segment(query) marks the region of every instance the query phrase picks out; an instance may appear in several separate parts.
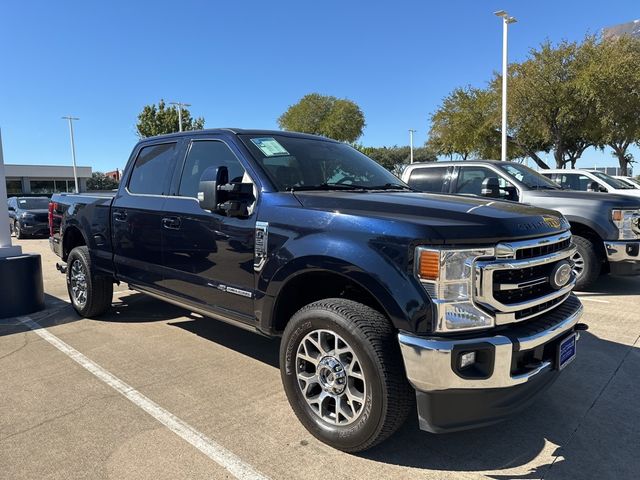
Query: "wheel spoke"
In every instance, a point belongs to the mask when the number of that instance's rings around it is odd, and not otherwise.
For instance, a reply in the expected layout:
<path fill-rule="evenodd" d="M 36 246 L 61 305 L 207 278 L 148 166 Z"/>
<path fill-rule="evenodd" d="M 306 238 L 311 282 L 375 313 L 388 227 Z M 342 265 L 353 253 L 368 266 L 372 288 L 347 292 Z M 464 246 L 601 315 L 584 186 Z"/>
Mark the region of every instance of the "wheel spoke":
<path fill-rule="evenodd" d="M 366 394 L 367 384 L 361 364 L 355 353 L 349 344 L 335 332 L 329 330 L 319 329 L 308 333 L 299 343 L 296 358 L 296 373 L 300 392 L 312 411 L 324 421 L 333 425 L 342 426 L 347 425 L 355 421 L 363 413 Z"/>

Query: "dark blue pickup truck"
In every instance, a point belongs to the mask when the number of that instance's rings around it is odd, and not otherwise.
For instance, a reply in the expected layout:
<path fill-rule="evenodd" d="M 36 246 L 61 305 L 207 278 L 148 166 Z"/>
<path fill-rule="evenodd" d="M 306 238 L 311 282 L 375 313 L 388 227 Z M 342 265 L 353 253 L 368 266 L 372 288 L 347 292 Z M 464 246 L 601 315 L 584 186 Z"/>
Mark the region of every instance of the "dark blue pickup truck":
<path fill-rule="evenodd" d="M 404 421 L 416 400 L 421 428 L 431 432 L 455 431 L 496 422 L 526 405 L 557 378 L 561 370 L 575 358 L 582 306 L 571 292 L 576 282 L 571 259 L 575 252 L 568 223 L 558 212 L 502 201 L 416 192 L 364 155 L 345 144 L 316 136 L 276 131 L 223 129 L 188 132 L 146 139 L 135 146 L 117 192 L 103 196 L 54 195 L 50 206 L 51 248 L 62 258 L 71 302 L 80 315 L 94 318 L 110 307 L 114 282 L 126 282 L 131 288 L 185 308 L 269 336 L 281 336 L 280 365 L 285 392 L 298 418 L 313 435 L 336 448 L 353 452 L 367 449 L 392 434 Z"/>

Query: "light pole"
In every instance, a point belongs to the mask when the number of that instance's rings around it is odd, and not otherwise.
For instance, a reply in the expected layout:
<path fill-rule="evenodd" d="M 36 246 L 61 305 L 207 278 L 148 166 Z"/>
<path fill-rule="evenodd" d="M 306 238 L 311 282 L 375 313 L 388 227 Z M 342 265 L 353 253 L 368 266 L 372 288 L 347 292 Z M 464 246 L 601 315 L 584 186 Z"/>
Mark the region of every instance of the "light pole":
<path fill-rule="evenodd" d="M 413 129 L 409 129 L 410 143 L 410 163 L 413 163 L 414 161 L 413 142 L 413 134 L 417 131 Z"/>
<path fill-rule="evenodd" d="M 68 120 L 69 127 L 70 133 L 70 139 L 72 156 L 73 166 L 74 179 L 75 183 L 75 193 L 79 193 L 79 189 L 77 173 L 76 164 L 75 145 L 74 140 L 73 125 L 72 121 L 80 119 L 76 117 L 74 117 L 70 116 L 63 116 L 62 119 Z"/>
<path fill-rule="evenodd" d="M 517 22 L 517 18 L 509 16 L 507 12 L 503 10 L 498 11 L 493 13 L 503 19 L 503 41 L 502 64 L 502 106 L 501 151 L 501 161 L 507 161 L 507 87 L 508 65 L 507 61 L 508 55 L 508 25 Z"/>
<path fill-rule="evenodd" d="M 179 126 L 179 132 L 183 132 L 182 125 L 182 108 L 185 107 L 189 107 L 192 105 L 191 104 L 180 102 L 169 102 L 170 105 L 174 105 L 178 106 Z"/>

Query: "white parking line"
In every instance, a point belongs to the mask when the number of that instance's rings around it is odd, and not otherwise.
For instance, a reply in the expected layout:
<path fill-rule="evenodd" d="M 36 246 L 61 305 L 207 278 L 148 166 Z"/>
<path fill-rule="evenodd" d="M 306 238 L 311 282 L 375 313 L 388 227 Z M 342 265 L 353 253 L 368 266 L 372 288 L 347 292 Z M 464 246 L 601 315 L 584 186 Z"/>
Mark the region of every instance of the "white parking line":
<path fill-rule="evenodd" d="M 579 299 L 584 301 L 588 301 L 600 303 L 604 303 L 606 304 L 610 303 L 609 301 L 591 298 L 587 296 L 584 296 L 578 295 Z"/>
<path fill-rule="evenodd" d="M 19 320 L 42 338 L 62 352 L 109 386 L 121 394 L 137 406 L 224 468 L 236 478 L 246 480 L 267 480 L 268 478 L 246 463 L 236 455 L 198 431 L 136 390 L 58 338 L 29 317 L 20 317 Z"/>

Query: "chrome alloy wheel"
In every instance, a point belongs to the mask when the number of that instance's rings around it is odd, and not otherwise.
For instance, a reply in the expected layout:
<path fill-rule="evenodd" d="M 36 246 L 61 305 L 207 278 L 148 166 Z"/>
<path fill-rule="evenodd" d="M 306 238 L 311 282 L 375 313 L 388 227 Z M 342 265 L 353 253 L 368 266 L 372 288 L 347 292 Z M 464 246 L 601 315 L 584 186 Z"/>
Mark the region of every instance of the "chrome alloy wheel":
<path fill-rule="evenodd" d="M 75 260 L 71 266 L 70 274 L 71 290 L 74 302 L 80 307 L 84 307 L 87 301 L 87 275 L 86 270 L 81 261 Z"/>
<path fill-rule="evenodd" d="M 572 261 L 574 265 L 573 266 L 573 271 L 576 276 L 576 278 L 578 278 L 583 274 L 585 267 L 585 261 L 583 257 L 580 253 L 576 251 L 576 252 L 571 258 Z"/>
<path fill-rule="evenodd" d="M 325 422 L 335 425 L 349 425 L 359 418 L 363 410 L 367 391 L 367 386 L 360 362 L 350 345 L 340 336 L 329 330 L 314 330 L 306 335 L 299 344 L 296 357 L 296 371 L 298 384 L 304 398 L 313 411 Z"/>

